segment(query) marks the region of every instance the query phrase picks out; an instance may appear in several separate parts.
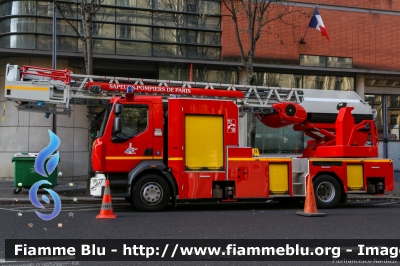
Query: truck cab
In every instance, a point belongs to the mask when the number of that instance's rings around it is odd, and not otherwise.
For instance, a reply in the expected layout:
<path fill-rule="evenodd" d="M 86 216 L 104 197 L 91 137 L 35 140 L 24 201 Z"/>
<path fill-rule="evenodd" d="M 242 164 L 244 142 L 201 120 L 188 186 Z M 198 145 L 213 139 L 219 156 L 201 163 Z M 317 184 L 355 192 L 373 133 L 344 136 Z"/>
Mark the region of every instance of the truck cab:
<path fill-rule="evenodd" d="M 97 176 L 92 180 L 91 189 L 92 193 L 99 193 L 98 189 L 102 187 L 104 178 L 107 177 L 110 181 L 111 191 L 114 196 L 120 196 L 130 199 L 131 195 L 131 184 L 137 171 L 144 175 L 143 167 L 150 172 L 156 168 L 166 168 L 163 166 L 164 146 L 163 136 L 164 118 L 162 97 L 154 97 L 136 96 L 130 100 L 128 97 L 113 98 L 109 103 L 105 112 L 98 136 L 93 145 L 92 154 L 92 166 Z M 136 172 L 131 170 L 136 169 Z"/>

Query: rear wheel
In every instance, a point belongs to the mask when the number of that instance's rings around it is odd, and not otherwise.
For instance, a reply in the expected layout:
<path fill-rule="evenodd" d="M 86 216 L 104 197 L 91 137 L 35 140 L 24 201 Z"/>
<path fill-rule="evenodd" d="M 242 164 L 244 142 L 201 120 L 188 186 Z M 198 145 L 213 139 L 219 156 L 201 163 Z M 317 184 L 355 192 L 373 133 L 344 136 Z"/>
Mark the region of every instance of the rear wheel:
<path fill-rule="evenodd" d="M 348 194 L 344 193 L 342 189 L 341 193 L 342 191 L 342 197 L 341 195 L 340 203 L 347 203 L 348 198 Z"/>
<path fill-rule="evenodd" d="M 170 189 L 168 184 L 166 180 L 162 177 L 158 175 L 154 174 L 149 174 L 140 178 L 133 186 L 132 193 L 133 205 L 140 211 L 160 211 L 164 209 L 167 205 L 169 201 L 170 197 Z"/>
<path fill-rule="evenodd" d="M 333 208 L 337 206 L 341 198 L 341 191 L 340 186 L 337 180 L 333 177 L 329 175 L 321 175 L 314 179 L 313 182 L 316 203 L 318 208 L 324 209 Z"/>

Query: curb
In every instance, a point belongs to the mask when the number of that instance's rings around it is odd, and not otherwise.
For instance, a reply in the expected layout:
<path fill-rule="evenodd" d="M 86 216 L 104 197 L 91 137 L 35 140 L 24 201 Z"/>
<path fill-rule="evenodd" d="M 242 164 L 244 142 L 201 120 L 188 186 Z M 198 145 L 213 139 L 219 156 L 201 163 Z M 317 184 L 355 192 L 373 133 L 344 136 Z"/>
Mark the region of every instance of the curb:
<path fill-rule="evenodd" d="M 73 198 L 63 199 L 61 199 L 61 203 L 64 204 L 77 204 L 75 205 L 84 204 L 101 204 L 103 199 L 99 198 L 81 198 L 77 197 L 77 201 L 75 202 Z M 32 204 L 30 200 L 25 198 L 21 199 L 17 199 L 4 198 L 0 198 L 0 205 L 15 205 Z M 117 198 L 112 200 L 112 203 L 128 203 L 125 199 L 121 198 Z"/>
<path fill-rule="evenodd" d="M 396 201 L 400 202 L 400 197 L 399 197 L 381 196 L 379 197 L 350 197 L 346 200 L 351 201 L 366 201 L 364 200 L 371 201 Z"/>
<path fill-rule="evenodd" d="M 61 204 L 72 204 L 70 205 L 77 204 L 75 205 L 84 204 L 102 204 L 102 198 L 87 197 L 83 198 L 76 197 L 78 202 L 75 202 L 73 198 L 65 198 L 61 199 Z M 400 202 L 400 197 L 379 196 L 381 197 L 354 197 L 348 198 L 347 202 L 362 202 L 379 201 Z M 0 205 L 15 205 L 32 204 L 30 200 L 25 198 L 21 199 L 4 198 L 0 198 Z M 123 198 L 116 198 L 112 200 L 112 203 L 129 203 Z"/>

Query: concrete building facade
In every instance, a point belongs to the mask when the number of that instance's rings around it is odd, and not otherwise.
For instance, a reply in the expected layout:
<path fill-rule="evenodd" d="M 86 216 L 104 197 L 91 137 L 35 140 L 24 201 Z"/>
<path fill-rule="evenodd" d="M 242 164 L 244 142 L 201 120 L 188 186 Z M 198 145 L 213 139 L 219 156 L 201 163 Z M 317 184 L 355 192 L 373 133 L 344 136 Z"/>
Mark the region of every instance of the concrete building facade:
<path fill-rule="evenodd" d="M 318 8 L 328 32 L 330 41 L 323 37 L 319 31 L 309 28 L 303 43 L 299 43 L 307 28 L 310 17 L 302 16 L 295 21 L 296 29 L 278 22 L 271 23 L 258 42 L 254 67 L 257 85 L 339 90 L 354 90 L 378 111 L 377 122 L 382 143 L 380 157 L 389 156 L 395 160 L 395 169 L 400 170 L 399 152 L 400 96 L 400 4 L 396 1 L 350 0 L 346 1 L 326 0 Z M 102 8 L 94 18 L 94 74 L 99 75 L 186 80 L 228 83 L 238 83 L 240 74 L 239 52 L 232 21 L 222 1 L 200 0 L 104 0 Z M 52 27 L 52 2 L 36 0 L 28 1 L 11 1 L 5 0 L 0 2 L 0 72 L 4 73 L 6 63 L 51 67 Z M 6 102 L 4 121 L 0 123 L 0 177 L 13 177 L 12 156 L 18 152 L 38 152 L 48 144 L 47 129 L 51 129 L 51 118 L 47 119 L 40 113 L 18 112 L 11 102 Z M 88 125 L 85 105 L 75 105 L 72 117 L 57 115 L 57 134 L 61 140 L 59 170 L 72 179 L 81 179 L 87 174 L 88 154 Z M 280 129 L 268 129 L 257 123 L 256 145 L 262 153 L 283 156 L 295 156 L 303 149 L 305 140 L 303 135 L 288 128 Z M 75 73 L 82 73 L 83 60 L 81 42 L 64 18 L 58 13 L 57 25 L 58 69 L 68 68 Z M 78 0 L 58 1 L 66 17 L 79 30 L 81 26 Z M 290 2 L 293 7 L 310 15 L 319 1 L 300 1 Z M 4 75 L 0 73 L 0 100 L 4 101 Z M 384 137 L 390 144 L 384 145 Z"/>

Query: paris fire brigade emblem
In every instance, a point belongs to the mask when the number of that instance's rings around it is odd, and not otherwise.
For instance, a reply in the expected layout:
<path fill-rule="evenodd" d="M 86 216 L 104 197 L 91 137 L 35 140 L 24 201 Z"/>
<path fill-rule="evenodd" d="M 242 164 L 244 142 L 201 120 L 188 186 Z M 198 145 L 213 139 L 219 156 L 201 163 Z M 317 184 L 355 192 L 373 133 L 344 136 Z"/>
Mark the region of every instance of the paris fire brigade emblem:
<path fill-rule="evenodd" d="M 136 154 L 135 151 L 139 149 L 137 148 L 132 147 L 132 143 L 129 143 L 129 145 L 128 149 L 125 150 L 125 153 L 128 154 Z"/>
<path fill-rule="evenodd" d="M 228 124 L 227 128 L 227 132 L 230 133 L 235 133 L 236 131 L 236 119 L 227 119 L 227 124 Z"/>

